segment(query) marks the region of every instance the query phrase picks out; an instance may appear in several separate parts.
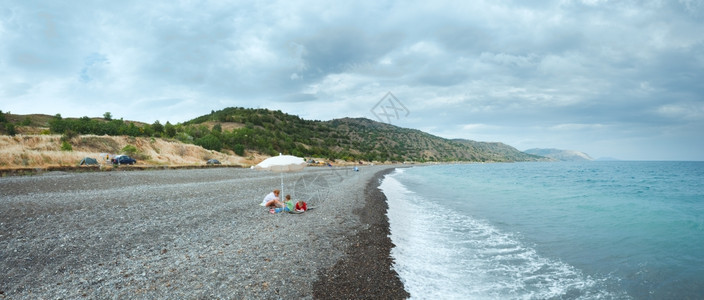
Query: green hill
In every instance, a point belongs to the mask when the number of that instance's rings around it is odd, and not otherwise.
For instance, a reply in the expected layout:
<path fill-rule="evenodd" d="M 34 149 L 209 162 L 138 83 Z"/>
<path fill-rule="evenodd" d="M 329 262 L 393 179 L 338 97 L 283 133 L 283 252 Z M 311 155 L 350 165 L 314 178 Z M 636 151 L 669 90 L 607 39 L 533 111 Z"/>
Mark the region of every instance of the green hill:
<path fill-rule="evenodd" d="M 199 145 L 207 149 L 219 151 L 231 151 L 241 156 L 248 150 L 270 155 L 281 153 L 307 157 L 311 156 L 332 159 L 375 161 L 391 161 L 437 162 L 460 161 L 493 162 L 536 161 L 545 159 L 539 156 L 527 154 L 505 144 L 446 139 L 417 130 L 404 128 L 363 118 L 345 118 L 328 121 L 304 120 L 297 116 L 271 110 L 230 107 L 174 125 L 168 122 L 162 125 L 157 120 L 152 124 L 101 118 L 63 118 L 59 115 L 52 116 L 40 115 L 8 115 L 5 121 L 17 126 L 21 132 L 49 132 L 67 135 L 83 134 L 140 136 L 159 138 L 176 139 L 182 142 Z"/>
<path fill-rule="evenodd" d="M 452 140 L 439 137 L 418 130 L 403 128 L 362 118 L 346 118 L 327 121 L 311 121 L 277 111 L 262 109 L 226 108 L 194 119 L 184 123 L 185 126 L 203 128 L 203 124 L 215 122 L 214 129 L 227 127 L 236 128 L 229 132 L 225 130 L 223 141 L 228 146 L 240 144 L 247 148 L 274 155 L 281 152 L 301 156 L 317 156 L 335 159 L 377 161 L 415 161 L 419 162 L 436 161 L 442 162 L 451 161 L 505 162 L 518 161 L 538 161 L 543 157 L 527 154 L 502 143 L 488 143 L 465 140 Z"/>

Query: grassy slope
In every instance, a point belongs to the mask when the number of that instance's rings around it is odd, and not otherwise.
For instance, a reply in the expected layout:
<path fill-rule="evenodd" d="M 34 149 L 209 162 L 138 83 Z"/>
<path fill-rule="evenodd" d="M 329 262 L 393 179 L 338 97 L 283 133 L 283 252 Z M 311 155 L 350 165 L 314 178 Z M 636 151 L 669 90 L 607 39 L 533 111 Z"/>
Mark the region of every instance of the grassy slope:
<path fill-rule="evenodd" d="M 99 158 L 100 154 L 104 153 L 119 154 L 122 148 L 129 144 L 136 147 L 138 151 L 136 157 L 139 165 L 168 165 L 173 166 L 196 165 L 203 165 L 208 159 L 213 158 L 220 160 L 224 164 L 246 166 L 255 164 L 262 160 L 261 155 L 248 153 L 246 157 L 240 157 L 231 153 L 225 153 L 207 150 L 195 145 L 157 138 L 135 138 L 124 136 L 103 136 L 87 135 L 79 136 L 71 140 L 73 151 L 61 151 L 61 135 L 53 135 L 39 134 L 48 132 L 49 122 L 54 116 L 39 114 L 17 115 L 5 113 L 6 118 L 10 123 L 19 124 L 29 118 L 30 126 L 16 125 L 17 136 L 0 135 L 0 169 L 29 168 L 44 168 L 58 166 L 75 166 L 85 157 Z M 146 123 L 134 122 L 137 125 L 142 126 Z"/>
<path fill-rule="evenodd" d="M 83 157 L 90 157 L 98 159 L 101 153 L 119 153 L 122 148 L 129 144 L 135 146 L 138 150 L 136 157 L 139 165 L 203 165 L 207 159 L 214 158 L 219 160 L 224 164 L 248 166 L 262 159 L 258 156 L 253 156 L 249 159 L 229 154 L 206 150 L 198 146 L 160 139 L 144 138 L 133 138 L 122 136 L 95 136 L 89 135 L 76 137 L 71 142 L 74 151 L 61 151 L 60 135 L 18 135 L 14 137 L 3 135 L 0 138 L 0 168 L 45 168 L 51 166 L 75 166 Z"/>

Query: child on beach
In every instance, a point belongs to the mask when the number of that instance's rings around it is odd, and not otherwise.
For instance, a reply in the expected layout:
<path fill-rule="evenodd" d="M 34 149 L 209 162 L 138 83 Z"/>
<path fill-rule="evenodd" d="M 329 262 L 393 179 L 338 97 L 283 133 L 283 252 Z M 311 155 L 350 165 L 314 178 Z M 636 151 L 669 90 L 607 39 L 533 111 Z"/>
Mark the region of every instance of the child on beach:
<path fill-rule="evenodd" d="M 281 212 L 293 212 L 299 213 L 304 212 L 308 209 L 306 203 L 302 201 L 293 202 L 290 195 L 285 195 L 285 201 L 282 202 L 278 200 L 279 190 L 273 190 L 275 191 L 266 196 L 261 205 L 263 206 L 270 207 L 270 213 L 274 214 Z"/>
<path fill-rule="evenodd" d="M 298 201 L 295 206 L 295 210 L 298 212 L 306 212 L 304 211 L 308 210 L 307 205 L 307 203 L 303 201 Z"/>
<path fill-rule="evenodd" d="M 291 197 L 290 195 L 286 195 L 285 199 L 286 199 L 283 203 L 283 207 L 274 209 L 275 214 L 276 213 L 283 212 L 289 212 L 293 210 L 294 206 L 294 205 L 293 201 L 291 201 Z"/>
<path fill-rule="evenodd" d="M 286 195 L 284 203 L 284 211 L 289 212 L 293 210 L 294 208 L 294 204 L 292 200 L 290 195 Z"/>

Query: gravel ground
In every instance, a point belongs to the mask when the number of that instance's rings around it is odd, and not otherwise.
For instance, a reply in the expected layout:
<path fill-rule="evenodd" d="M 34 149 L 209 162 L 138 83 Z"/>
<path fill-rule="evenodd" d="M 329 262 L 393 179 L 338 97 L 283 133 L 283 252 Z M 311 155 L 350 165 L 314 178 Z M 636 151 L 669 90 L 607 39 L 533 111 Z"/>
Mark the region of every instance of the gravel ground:
<path fill-rule="evenodd" d="M 377 173 L 373 179 L 368 182 L 365 192 L 366 203 L 364 207 L 355 211 L 361 218 L 364 228 L 348 240 L 347 255 L 343 256 L 332 268 L 321 270 L 319 278 L 314 284 L 314 298 L 337 299 L 405 299 L 410 296 L 406 291 L 396 272 L 392 268 L 393 261 L 389 254 L 393 244 L 389 236 L 390 232 L 387 214 L 388 205 L 385 196 L 378 188 L 380 178 L 394 169 L 388 169 Z"/>
<path fill-rule="evenodd" d="M 34 176 L 0 178 L 0 298 L 23 299 L 197 298 L 220 299 L 306 299 L 317 298 L 360 298 L 359 294 L 330 278 L 340 278 L 328 274 L 347 273 L 343 258 L 365 254 L 358 251 L 359 245 L 374 244 L 377 252 L 369 257 L 390 266 L 388 251 L 391 242 L 375 245 L 377 240 L 388 239 L 388 224 L 384 225 L 386 206 L 378 203 L 379 197 L 370 205 L 365 188 L 376 173 L 393 168 L 388 166 L 364 166 L 359 172 L 335 168 L 307 168 L 301 172 L 284 174 L 285 194 L 292 194 L 294 200 L 305 199 L 316 208 L 303 214 L 271 214 L 259 204 L 264 195 L 281 185 L 281 174 L 247 169 L 218 168 L 190 170 L 122 171 L 79 173 L 50 172 Z M 393 270 L 388 275 L 370 268 L 367 274 L 355 274 L 369 290 L 386 290 L 391 283 L 396 298 L 408 297 Z M 373 208 L 374 214 L 364 213 Z"/>

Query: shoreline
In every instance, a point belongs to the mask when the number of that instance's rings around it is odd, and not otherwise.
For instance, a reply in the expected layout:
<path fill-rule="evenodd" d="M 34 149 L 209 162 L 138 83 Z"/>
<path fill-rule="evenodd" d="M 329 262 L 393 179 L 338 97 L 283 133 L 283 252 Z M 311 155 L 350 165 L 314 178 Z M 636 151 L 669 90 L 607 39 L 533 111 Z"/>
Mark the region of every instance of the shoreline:
<path fill-rule="evenodd" d="M 378 188 L 379 178 L 399 166 L 371 166 L 355 171 L 327 168 L 308 168 L 301 172 L 283 174 L 238 168 L 214 168 L 167 170 L 147 170 L 139 172 L 48 172 L 33 176 L 13 176 L 0 178 L 0 255 L 0 274 L 0 299 L 65 298 L 154 298 L 293 299 L 378 297 L 388 291 L 396 293 L 394 299 L 407 297 L 397 277 L 391 276 L 387 219 L 385 198 Z M 274 188 L 280 187 L 282 179 L 295 199 L 304 196 L 305 184 L 318 180 L 324 183 L 326 195 L 311 203 L 316 209 L 301 215 L 281 214 L 273 215 L 259 205 L 263 196 Z M 386 267 L 364 269 L 361 277 L 349 277 L 367 291 L 344 289 L 347 285 L 325 279 L 329 271 L 351 270 L 361 262 L 384 262 Z M 333 282 L 327 286 L 332 294 L 316 294 L 313 286 Z M 384 278 L 397 281 L 389 286 Z"/>
<path fill-rule="evenodd" d="M 366 184 L 364 189 L 365 203 L 363 208 L 355 209 L 355 214 L 359 216 L 363 229 L 359 231 L 353 236 L 348 237 L 346 253 L 332 268 L 319 270 L 318 279 L 313 285 L 313 295 L 315 299 L 344 299 L 355 298 L 370 299 L 374 298 L 385 299 L 406 299 L 411 296 L 405 289 L 396 271 L 392 269 L 393 259 L 389 251 L 394 247 L 389 236 L 390 232 L 387 214 L 388 206 L 386 197 L 379 189 L 380 180 L 386 175 L 393 172 L 396 168 L 390 168 L 385 170 L 378 171 Z"/>

